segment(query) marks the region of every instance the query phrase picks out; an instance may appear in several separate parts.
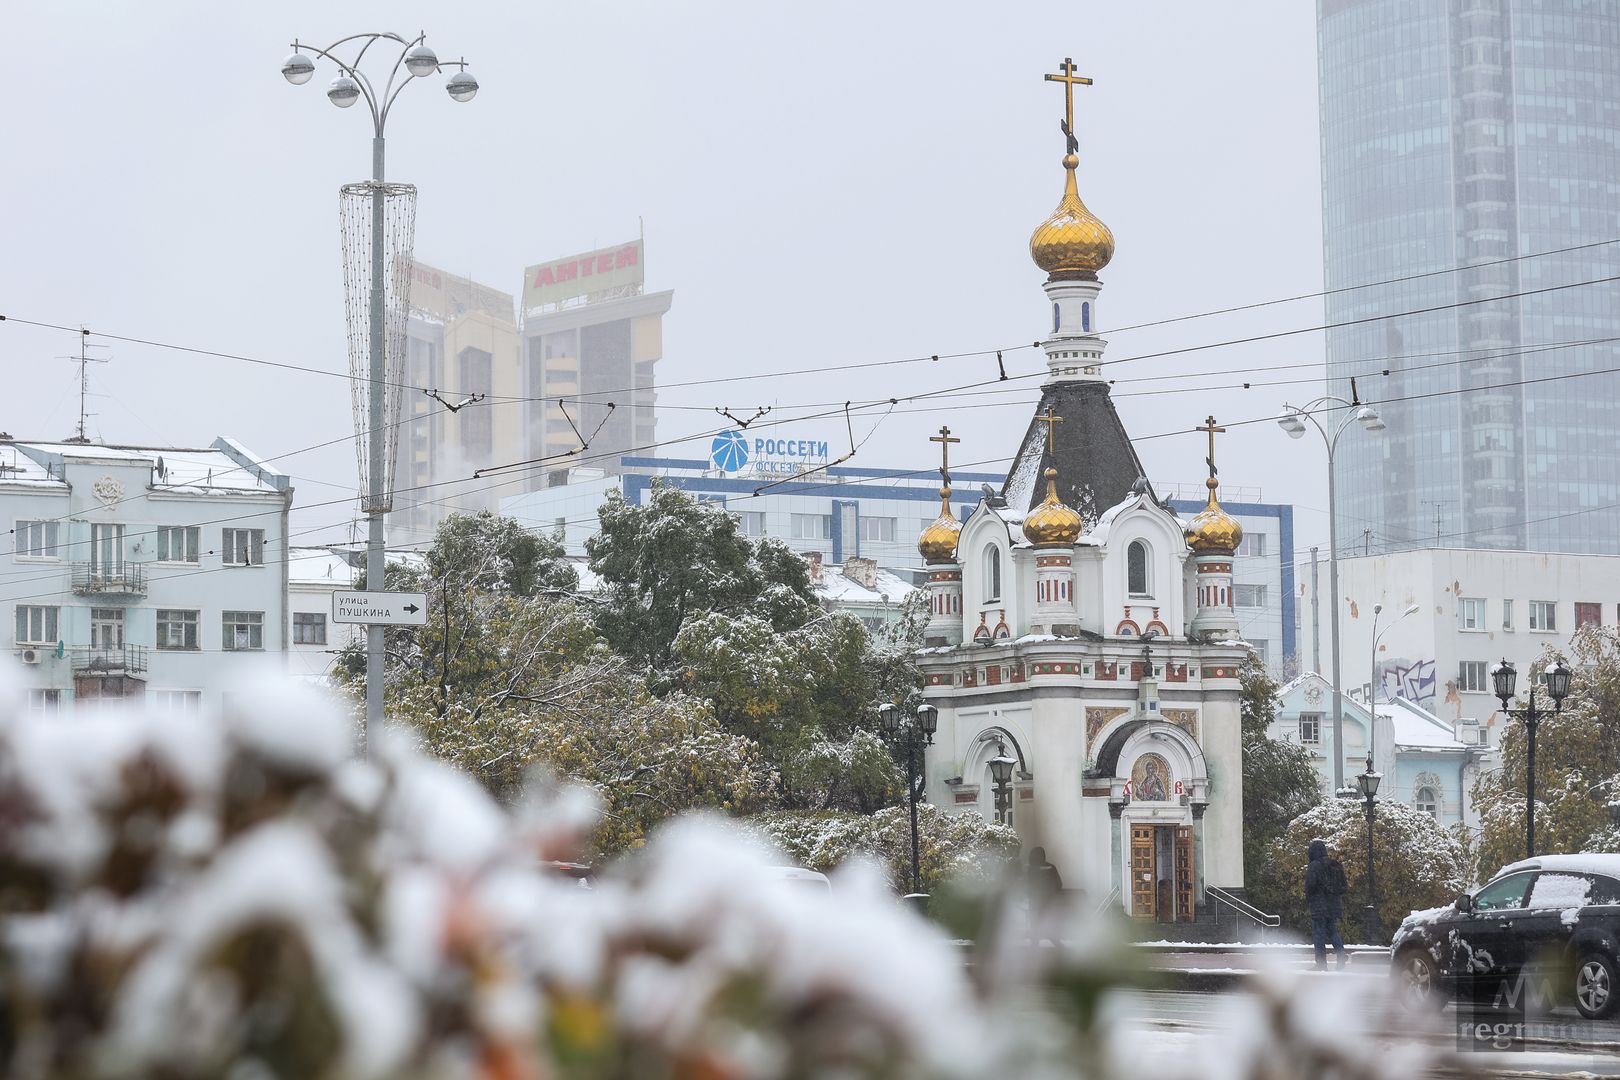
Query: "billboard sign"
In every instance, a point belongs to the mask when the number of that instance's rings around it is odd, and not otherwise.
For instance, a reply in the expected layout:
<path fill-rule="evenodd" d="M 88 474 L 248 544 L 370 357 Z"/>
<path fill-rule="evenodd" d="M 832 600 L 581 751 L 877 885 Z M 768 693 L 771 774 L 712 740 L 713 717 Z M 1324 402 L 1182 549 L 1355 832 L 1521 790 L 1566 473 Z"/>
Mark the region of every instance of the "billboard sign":
<path fill-rule="evenodd" d="M 527 267 L 524 279 L 523 304 L 525 310 L 554 307 L 576 298 L 603 292 L 639 293 L 644 281 L 643 241 L 639 240 Z"/>
<path fill-rule="evenodd" d="M 510 295 L 462 276 L 451 274 L 417 261 L 412 268 L 411 308 L 446 322 L 477 310 L 510 323 L 513 318 L 513 299 Z"/>
<path fill-rule="evenodd" d="M 714 468 L 727 475 L 777 479 L 792 476 L 827 465 L 829 461 L 829 441 L 815 438 L 782 438 L 763 436 L 751 437 L 742 431 L 729 430 L 717 434 L 712 441 L 710 459 Z"/>

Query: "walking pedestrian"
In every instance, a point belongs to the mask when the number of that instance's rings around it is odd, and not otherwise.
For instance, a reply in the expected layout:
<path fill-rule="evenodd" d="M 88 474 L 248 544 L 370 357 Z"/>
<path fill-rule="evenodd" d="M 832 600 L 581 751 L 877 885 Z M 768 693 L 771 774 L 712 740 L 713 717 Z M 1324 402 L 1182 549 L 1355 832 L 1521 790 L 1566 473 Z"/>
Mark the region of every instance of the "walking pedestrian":
<path fill-rule="evenodd" d="M 1329 942 L 1334 946 L 1338 968 L 1343 969 L 1348 959 L 1339 924 L 1342 913 L 1342 899 L 1348 888 L 1342 864 L 1329 854 L 1324 840 L 1316 839 L 1309 844 L 1304 886 L 1310 916 L 1316 969 L 1326 970 L 1326 947 Z"/>

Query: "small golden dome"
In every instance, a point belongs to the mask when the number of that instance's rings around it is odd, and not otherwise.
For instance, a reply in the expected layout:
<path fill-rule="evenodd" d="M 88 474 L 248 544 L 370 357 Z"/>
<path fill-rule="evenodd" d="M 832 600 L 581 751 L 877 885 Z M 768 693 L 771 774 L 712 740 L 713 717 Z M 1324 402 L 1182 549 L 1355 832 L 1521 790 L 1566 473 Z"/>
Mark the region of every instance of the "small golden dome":
<path fill-rule="evenodd" d="M 1055 482 L 1057 475 L 1056 469 L 1049 467 L 1045 472 L 1049 490 L 1044 501 L 1027 515 L 1022 526 L 1026 538 L 1034 545 L 1072 545 L 1078 540 L 1083 528 L 1083 520 L 1077 512 L 1060 501 L 1057 494 Z"/>
<path fill-rule="evenodd" d="M 1205 480 L 1209 495 L 1206 507 L 1191 519 L 1185 534 L 1189 546 L 1194 552 L 1232 554 L 1241 542 L 1243 535 L 1242 526 L 1221 508 L 1216 496 L 1218 482 L 1213 476 Z"/>
<path fill-rule="evenodd" d="M 942 503 L 939 517 L 924 529 L 918 541 L 918 549 L 927 564 L 951 563 L 955 561 L 956 548 L 962 525 L 953 515 L 950 506 L 950 488 L 946 486 L 940 489 Z"/>
<path fill-rule="evenodd" d="M 1077 156 L 1069 153 L 1062 161 L 1067 172 L 1064 193 L 1057 209 L 1032 235 L 1030 243 L 1031 254 L 1036 264 L 1054 278 L 1094 279 L 1097 272 L 1107 265 L 1114 252 L 1115 240 L 1109 227 L 1089 211 L 1078 195 L 1076 182 Z"/>

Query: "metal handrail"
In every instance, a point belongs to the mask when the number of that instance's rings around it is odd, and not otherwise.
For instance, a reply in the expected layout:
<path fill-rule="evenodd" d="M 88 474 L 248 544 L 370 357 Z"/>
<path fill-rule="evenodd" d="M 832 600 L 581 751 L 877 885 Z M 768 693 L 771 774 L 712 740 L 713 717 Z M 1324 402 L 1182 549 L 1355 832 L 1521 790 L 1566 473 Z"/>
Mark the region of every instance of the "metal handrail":
<path fill-rule="evenodd" d="M 72 570 L 72 588 L 77 593 L 121 593 L 133 595 L 144 595 L 147 590 L 146 570 L 143 564 L 125 561 L 115 562 L 104 562 L 92 561 L 74 563 Z"/>
<path fill-rule="evenodd" d="M 1102 913 L 1118 903 L 1121 897 L 1121 890 L 1119 886 L 1114 886 L 1099 904 L 1094 909 L 1094 913 Z"/>
<path fill-rule="evenodd" d="M 148 650 L 146 646 L 136 645 L 92 646 L 69 646 L 66 650 L 70 658 L 72 670 L 76 673 L 101 674 L 137 674 L 146 672 L 148 667 Z"/>
<path fill-rule="evenodd" d="M 1271 928 L 1280 927 L 1281 919 L 1280 915 L 1270 914 L 1265 912 L 1237 896 L 1220 887 L 1206 885 L 1205 894 L 1224 904 L 1233 911 L 1261 925 Z"/>

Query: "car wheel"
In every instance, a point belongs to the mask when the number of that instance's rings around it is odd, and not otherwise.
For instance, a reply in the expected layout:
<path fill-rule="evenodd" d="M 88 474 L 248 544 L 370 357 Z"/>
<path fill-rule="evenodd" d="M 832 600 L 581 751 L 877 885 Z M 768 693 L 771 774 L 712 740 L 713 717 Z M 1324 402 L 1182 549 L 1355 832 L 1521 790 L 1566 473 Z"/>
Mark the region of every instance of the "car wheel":
<path fill-rule="evenodd" d="M 1575 970 L 1574 991 L 1575 1005 L 1582 1016 L 1588 1019 L 1600 1019 L 1609 1015 L 1620 1001 L 1620 976 L 1613 958 L 1601 952 L 1592 951 L 1581 954 Z"/>
<path fill-rule="evenodd" d="M 1445 998 L 1441 988 L 1438 967 L 1428 950 L 1419 945 L 1404 950 L 1398 955 L 1392 969 L 1392 975 L 1398 981 L 1401 1000 L 1410 1007 L 1440 1008 L 1444 1003 Z"/>

